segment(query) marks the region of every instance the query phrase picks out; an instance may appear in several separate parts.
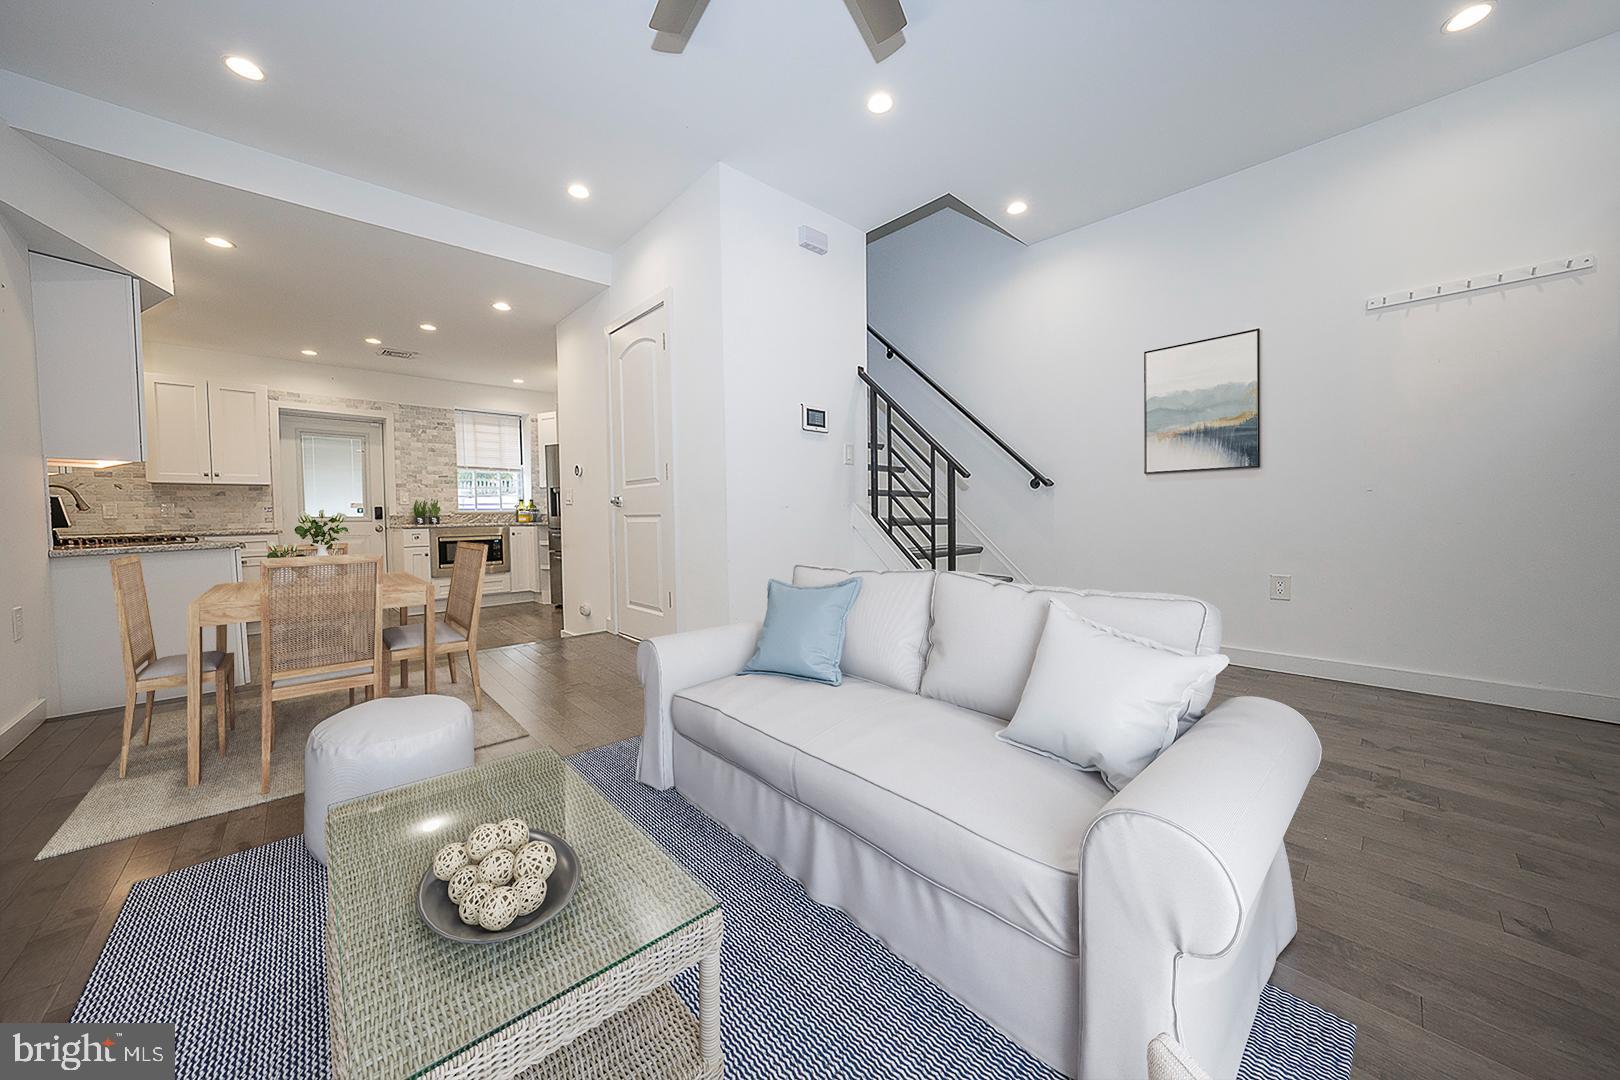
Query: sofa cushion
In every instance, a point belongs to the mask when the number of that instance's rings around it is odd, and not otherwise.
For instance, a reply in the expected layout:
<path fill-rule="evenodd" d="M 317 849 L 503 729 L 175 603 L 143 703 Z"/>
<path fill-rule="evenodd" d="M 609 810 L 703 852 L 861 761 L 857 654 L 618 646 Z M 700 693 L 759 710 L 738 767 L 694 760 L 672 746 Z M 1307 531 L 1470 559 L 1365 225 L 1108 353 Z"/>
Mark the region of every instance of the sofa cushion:
<path fill-rule="evenodd" d="M 768 584 L 767 610 L 754 655 L 742 667 L 742 672 L 784 675 L 836 685 L 843 679 L 841 664 L 848 612 L 860 590 L 861 581 L 847 577 L 834 584 L 800 587 L 772 579 Z"/>
<path fill-rule="evenodd" d="M 934 573 L 930 570 L 849 572 L 818 567 L 796 566 L 793 575 L 794 586 L 829 585 L 853 577 L 862 581 L 861 590 L 849 612 L 841 667 L 847 674 L 915 694 L 921 683 L 927 647 Z"/>
<path fill-rule="evenodd" d="M 1030 672 L 1045 620 L 1047 601 L 1056 599 L 1076 614 L 1114 628 L 1197 655 L 1209 655 L 1220 651 L 1220 614 L 1214 607 L 1191 598 L 1158 594 L 1139 594 L 1024 586 L 957 572 L 936 574 L 929 650 L 919 693 L 1007 720 L 1013 717 Z M 1178 724 L 1183 731 L 1207 706 L 1214 688 L 1212 682 L 1193 697 Z"/>
<path fill-rule="evenodd" d="M 1189 700 L 1227 666 L 1227 658 L 1219 655 L 1200 657 L 1085 619 L 1052 598 L 1033 666 L 1012 723 L 997 735 L 1002 740 L 1101 776 L 1111 789 L 1119 791 L 1173 742 Z"/>
<path fill-rule="evenodd" d="M 1112 795 L 1097 777 L 999 742 L 994 735 L 1003 725 L 994 718 L 855 678 L 836 688 L 768 677 L 721 679 L 680 693 L 671 704 L 675 731 L 852 832 L 913 871 L 1070 956 L 1078 953 L 1078 862 L 1084 832 Z"/>

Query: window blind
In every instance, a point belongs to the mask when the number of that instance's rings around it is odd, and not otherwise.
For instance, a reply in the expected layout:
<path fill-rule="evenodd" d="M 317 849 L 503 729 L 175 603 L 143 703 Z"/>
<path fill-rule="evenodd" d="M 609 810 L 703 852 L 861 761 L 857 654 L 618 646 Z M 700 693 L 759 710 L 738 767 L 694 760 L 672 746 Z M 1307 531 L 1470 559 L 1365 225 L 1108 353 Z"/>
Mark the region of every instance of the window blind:
<path fill-rule="evenodd" d="M 465 468 L 520 470 L 524 467 L 523 436 L 523 418 L 516 415 L 464 410 L 457 410 L 455 416 L 458 466 Z"/>

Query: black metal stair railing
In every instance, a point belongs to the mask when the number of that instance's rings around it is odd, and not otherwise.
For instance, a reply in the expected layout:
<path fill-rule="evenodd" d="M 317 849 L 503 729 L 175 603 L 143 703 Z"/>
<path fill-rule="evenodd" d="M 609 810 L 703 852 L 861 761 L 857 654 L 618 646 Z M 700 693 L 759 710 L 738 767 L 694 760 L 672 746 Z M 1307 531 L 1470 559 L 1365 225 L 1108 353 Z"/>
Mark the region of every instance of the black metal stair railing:
<path fill-rule="evenodd" d="M 958 553 L 955 493 L 957 480 L 972 475 L 861 367 L 857 373 L 868 389 L 868 476 L 870 509 L 873 520 L 884 530 L 914 566 L 956 569 Z"/>
<path fill-rule="evenodd" d="M 1029 486 L 1034 489 L 1054 486 L 1054 481 L 1039 470 L 980 419 L 873 327 L 868 325 L 867 329 L 870 336 L 883 346 L 887 359 L 897 359 L 918 376 L 932 389 L 988 437 L 1002 450 L 1030 474 Z"/>

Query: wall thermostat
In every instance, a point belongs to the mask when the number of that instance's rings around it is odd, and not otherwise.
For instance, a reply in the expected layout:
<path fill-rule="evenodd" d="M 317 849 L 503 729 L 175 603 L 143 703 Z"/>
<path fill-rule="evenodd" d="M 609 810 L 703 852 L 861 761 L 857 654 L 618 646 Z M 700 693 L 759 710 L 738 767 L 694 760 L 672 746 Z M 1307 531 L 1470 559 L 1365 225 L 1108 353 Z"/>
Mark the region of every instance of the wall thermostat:
<path fill-rule="evenodd" d="M 828 432 L 827 414 L 825 409 L 810 406 L 801 404 L 801 425 L 804 430 L 823 433 Z"/>

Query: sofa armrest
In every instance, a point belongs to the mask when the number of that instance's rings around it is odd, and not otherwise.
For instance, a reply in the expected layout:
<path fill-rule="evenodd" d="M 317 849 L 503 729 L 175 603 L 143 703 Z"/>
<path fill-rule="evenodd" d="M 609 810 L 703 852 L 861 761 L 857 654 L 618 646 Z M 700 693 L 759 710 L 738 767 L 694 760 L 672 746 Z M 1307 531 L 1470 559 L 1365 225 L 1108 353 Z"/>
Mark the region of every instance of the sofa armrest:
<path fill-rule="evenodd" d="M 1142 1071 L 1142 1047 L 1159 1031 L 1170 1031 L 1188 1046 L 1211 1045 L 1209 1033 L 1187 1031 L 1176 1011 L 1175 984 L 1189 958 L 1219 959 L 1244 939 L 1305 787 L 1321 761 L 1321 746 L 1309 723 L 1295 710 L 1275 701 L 1244 696 L 1221 703 L 1167 749 L 1110 801 L 1087 831 L 1081 850 L 1082 1076 L 1131 1076 Z M 1206 1067 L 1236 1069 L 1236 1061 L 1205 1061 Z"/>
<path fill-rule="evenodd" d="M 739 623 L 649 638 L 640 643 L 637 654 L 637 672 L 644 689 L 644 730 L 637 765 L 637 780 L 656 789 L 668 789 L 674 785 L 670 710 L 672 698 L 681 691 L 727 675 L 736 674 L 751 657 L 757 645 L 760 623 Z"/>

